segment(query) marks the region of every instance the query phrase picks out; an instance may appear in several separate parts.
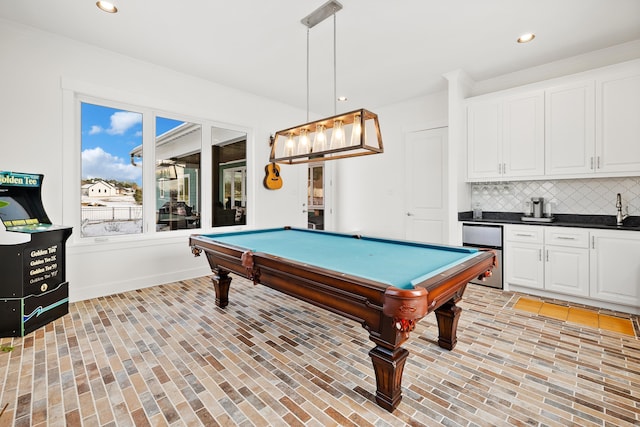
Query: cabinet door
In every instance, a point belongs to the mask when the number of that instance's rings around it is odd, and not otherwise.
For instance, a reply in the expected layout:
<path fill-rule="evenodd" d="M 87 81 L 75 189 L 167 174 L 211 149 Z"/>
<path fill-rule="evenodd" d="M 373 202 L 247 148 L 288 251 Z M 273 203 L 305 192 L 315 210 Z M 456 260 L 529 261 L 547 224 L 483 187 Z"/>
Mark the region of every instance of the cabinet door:
<path fill-rule="evenodd" d="M 544 172 L 544 92 L 541 91 L 506 99 L 503 105 L 504 114 L 503 125 L 504 130 L 503 139 L 503 171 L 504 177 L 542 176 Z"/>
<path fill-rule="evenodd" d="M 640 70 L 636 67 L 623 74 L 618 74 L 617 76 L 598 80 L 596 90 L 596 148 L 598 172 L 632 172 L 637 173 L 640 169 Z"/>
<path fill-rule="evenodd" d="M 557 246 L 545 246 L 545 289 L 552 291 L 571 295 L 582 296 L 589 296 L 589 250 L 585 248 L 577 248 Z"/>
<path fill-rule="evenodd" d="M 508 242 L 507 249 L 504 259 L 506 260 L 506 280 L 508 284 L 539 289 L 543 289 L 544 285 L 544 265 L 542 261 L 542 245 L 537 244 L 519 243 Z"/>
<path fill-rule="evenodd" d="M 502 112 L 501 103 L 497 102 L 486 102 L 470 103 L 467 108 L 467 137 L 468 159 L 468 179 L 483 179 L 500 178 L 502 171 L 502 155 L 501 151 L 502 143 Z"/>
<path fill-rule="evenodd" d="M 562 175 L 592 173 L 595 171 L 595 87 L 594 80 L 548 89 L 545 94 L 545 174 L 550 175 Z"/>
<path fill-rule="evenodd" d="M 591 276 L 590 289 L 590 296 L 601 300 L 638 307 L 640 306 L 640 232 L 634 232 L 594 230 L 592 234 L 590 265 Z"/>

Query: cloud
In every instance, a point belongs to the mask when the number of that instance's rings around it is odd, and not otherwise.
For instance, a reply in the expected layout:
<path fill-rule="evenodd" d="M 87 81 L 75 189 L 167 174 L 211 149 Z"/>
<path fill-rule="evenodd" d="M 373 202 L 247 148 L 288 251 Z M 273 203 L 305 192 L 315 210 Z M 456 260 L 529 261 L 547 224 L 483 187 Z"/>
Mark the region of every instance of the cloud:
<path fill-rule="evenodd" d="M 89 133 L 89 135 L 92 135 L 101 133 L 103 130 L 100 126 L 96 125 L 93 125 L 90 130 Z"/>
<path fill-rule="evenodd" d="M 127 130 L 136 125 L 142 122 L 142 114 L 133 112 L 122 111 L 118 111 L 113 114 L 110 119 L 111 122 L 110 127 L 107 131 L 108 134 L 113 135 L 123 135 Z"/>
<path fill-rule="evenodd" d="M 82 150 L 82 179 L 98 178 L 107 179 L 115 179 L 121 181 L 134 181 L 140 183 L 141 177 L 142 169 L 131 164 L 128 159 L 123 159 L 106 152 L 100 147 Z"/>

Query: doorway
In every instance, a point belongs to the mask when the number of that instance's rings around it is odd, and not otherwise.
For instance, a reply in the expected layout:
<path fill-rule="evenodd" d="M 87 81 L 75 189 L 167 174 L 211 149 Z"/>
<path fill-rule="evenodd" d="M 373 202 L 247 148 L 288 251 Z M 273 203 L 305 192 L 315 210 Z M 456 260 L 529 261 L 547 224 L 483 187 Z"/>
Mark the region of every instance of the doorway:
<path fill-rule="evenodd" d="M 325 168 L 324 163 L 320 164 L 313 164 L 308 167 L 307 192 L 307 220 L 308 228 L 312 229 L 325 230 Z"/>

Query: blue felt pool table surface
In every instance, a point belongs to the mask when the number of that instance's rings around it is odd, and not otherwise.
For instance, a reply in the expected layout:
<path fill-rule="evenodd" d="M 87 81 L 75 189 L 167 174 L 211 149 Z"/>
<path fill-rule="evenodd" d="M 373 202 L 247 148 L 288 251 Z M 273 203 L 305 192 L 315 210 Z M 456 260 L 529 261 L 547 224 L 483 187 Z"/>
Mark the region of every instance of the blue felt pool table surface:
<path fill-rule="evenodd" d="M 225 244 L 237 247 L 257 253 L 263 253 L 289 260 L 375 281 L 409 290 L 419 283 L 478 255 L 478 249 L 435 245 L 396 240 L 362 237 L 358 238 L 344 234 L 302 229 L 279 228 L 272 229 L 209 234 L 200 236 Z"/>

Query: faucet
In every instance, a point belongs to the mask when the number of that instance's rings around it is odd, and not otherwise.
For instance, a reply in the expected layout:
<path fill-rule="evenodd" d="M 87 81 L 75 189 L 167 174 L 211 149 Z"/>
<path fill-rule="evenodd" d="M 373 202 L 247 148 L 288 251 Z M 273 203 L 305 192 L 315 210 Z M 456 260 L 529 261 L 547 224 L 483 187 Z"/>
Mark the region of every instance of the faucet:
<path fill-rule="evenodd" d="M 620 226 L 623 225 L 623 221 L 628 217 L 628 213 L 623 215 L 622 210 L 622 205 L 621 194 L 617 192 L 616 201 L 616 206 L 617 210 L 616 219 L 616 225 Z"/>

